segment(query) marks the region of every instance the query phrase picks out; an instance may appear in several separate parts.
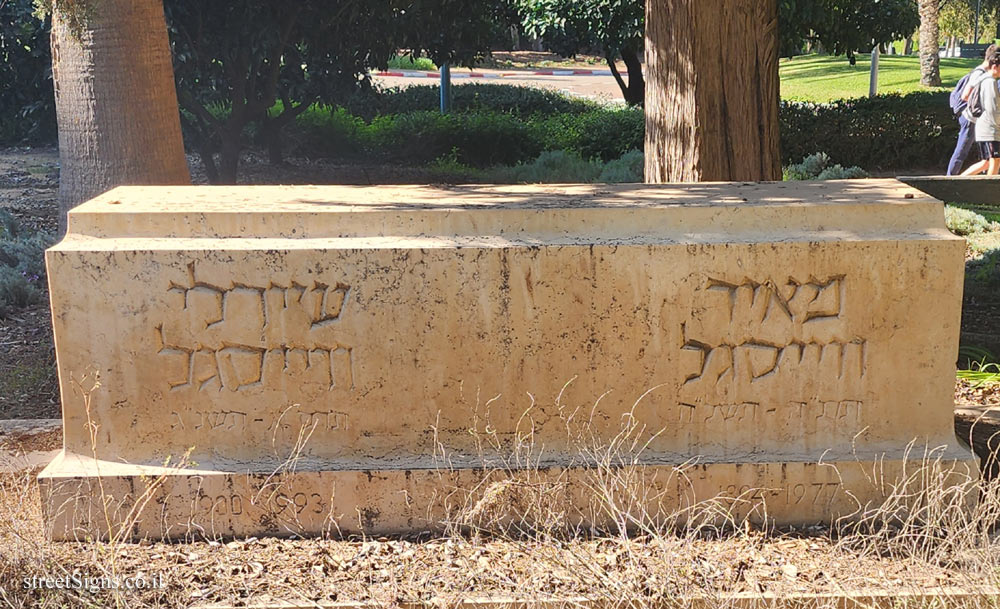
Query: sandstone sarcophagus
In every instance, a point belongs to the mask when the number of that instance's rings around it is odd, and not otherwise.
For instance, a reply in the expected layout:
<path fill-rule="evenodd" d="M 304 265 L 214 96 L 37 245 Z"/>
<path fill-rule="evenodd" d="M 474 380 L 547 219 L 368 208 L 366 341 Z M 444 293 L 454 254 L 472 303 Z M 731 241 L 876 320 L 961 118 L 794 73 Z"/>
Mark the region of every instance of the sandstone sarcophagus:
<path fill-rule="evenodd" d="M 612 442 L 644 471 L 654 512 L 667 513 L 720 493 L 785 524 L 826 521 L 880 500 L 889 481 L 931 450 L 944 463 L 974 470 L 974 459 L 954 439 L 951 395 L 960 316 L 964 243 L 944 228 L 941 204 L 891 180 L 758 185 L 483 187 L 133 187 L 116 189 L 71 211 L 68 236 L 47 254 L 65 429 L 65 452 L 40 475 L 47 518 L 56 539 L 117 531 L 154 536 L 413 531 L 438 528 L 457 495 L 473 498 L 490 468 L 529 444 L 538 475 L 571 482 L 595 470 L 595 446 Z M 587 503 L 587 484 L 568 491 L 569 502 Z"/>

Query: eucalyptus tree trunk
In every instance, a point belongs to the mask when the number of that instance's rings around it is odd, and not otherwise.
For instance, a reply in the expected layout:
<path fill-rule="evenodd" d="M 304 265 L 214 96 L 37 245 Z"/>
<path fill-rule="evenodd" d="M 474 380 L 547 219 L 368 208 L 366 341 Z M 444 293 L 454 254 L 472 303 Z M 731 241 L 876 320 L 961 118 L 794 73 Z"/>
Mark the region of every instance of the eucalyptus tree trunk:
<path fill-rule="evenodd" d="M 925 86 L 941 86 L 939 47 L 939 16 L 940 0 L 918 0 L 918 6 L 920 18 L 919 39 L 919 45 L 921 76 L 921 84 Z"/>
<path fill-rule="evenodd" d="M 161 0 L 79 0 L 74 2 L 54 2 L 51 41 L 60 156 L 60 230 L 65 232 L 66 214 L 72 207 L 115 186 L 125 184 L 190 184 L 190 177 L 184 154 L 168 39 Z"/>
<path fill-rule="evenodd" d="M 776 0 L 646 0 L 646 104 L 645 174 L 647 182 L 752 181 L 781 179 L 778 121 L 779 96 L 777 14 Z"/>

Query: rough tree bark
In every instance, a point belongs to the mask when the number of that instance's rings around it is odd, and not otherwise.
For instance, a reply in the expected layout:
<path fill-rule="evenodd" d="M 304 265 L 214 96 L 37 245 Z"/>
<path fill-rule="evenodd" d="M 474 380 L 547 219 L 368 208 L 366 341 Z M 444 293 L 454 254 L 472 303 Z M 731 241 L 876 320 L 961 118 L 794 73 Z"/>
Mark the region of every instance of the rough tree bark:
<path fill-rule="evenodd" d="M 729 180 L 742 181 L 778 180 L 781 176 L 778 124 L 779 87 L 778 64 L 777 6 L 775 0 L 646 0 L 646 112 L 645 171 L 647 183 Z"/>
<path fill-rule="evenodd" d="M 60 230 L 65 231 L 66 213 L 74 206 L 115 186 L 123 184 L 190 184 L 190 177 L 184 154 L 169 46 L 161 0 L 101 0 L 98 6 L 90 7 L 87 1 L 70 3 L 74 13 L 63 12 L 58 1 L 53 8 L 51 43 L 60 158 Z"/>
<path fill-rule="evenodd" d="M 940 0 L 918 0 L 918 6 L 920 18 L 919 41 L 919 46 L 921 73 L 921 84 L 925 86 L 941 86 L 939 47 L 939 16 Z"/>

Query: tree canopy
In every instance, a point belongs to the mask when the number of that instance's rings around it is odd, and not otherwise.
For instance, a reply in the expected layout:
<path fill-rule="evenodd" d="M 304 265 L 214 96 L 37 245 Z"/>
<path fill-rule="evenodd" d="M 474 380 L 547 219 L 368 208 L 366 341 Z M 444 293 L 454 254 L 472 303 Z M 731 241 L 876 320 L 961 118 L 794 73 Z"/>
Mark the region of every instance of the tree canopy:
<path fill-rule="evenodd" d="M 486 3 L 471 15 L 467 3 L 450 0 L 395 0 L 375 6 L 361 0 L 348 0 L 334 5 L 318 0 L 251 0 L 235 3 L 194 0 L 165 0 L 164 5 L 173 48 L 175 75 L 186 130 L 195 143 L 212 182 L 235 182 L 243 129 L 256 122 L 274 160 L 281 160 L 281 130 L 315 102 L 334 104 L 358 88 L 370 87 L 368 70 L 383 67 L 399 48 L 426 54 L 438 62 L 471 63 L 483 55 L 502 28 L 510 5 L 500 0 Z"/>
<path fill-rule="evenodd" d="M 635 105 L 642 104 L 644 96 L 644 83 L 639 59 L 643 46 L 644 18 L 645 5 L 642 1 L 630 0 L 514 0 L 524 32 L 535 37 L 544 38 L 550 49 L 564 56 L 572 56 L 591 48 L 600 47 L 628 103 Z M 629 78 L 627 83 L 618 73 L 615 62 L 620 56 L 627 66 Z"/>
<path fill-rule="evenodd" d="M 846 54 L 853 61 L 855 52 L 868 52 L 876 45 L 907 37 L 915 31 L 920 21 L 914 0 L 778 0 L 780 50 L 784 56 L 799 54 L 808 40 L 817 43 L 833 54 Z M 630 56 L 637 56 L 641 52 L 645 18 L 643 0 L 514 0 L 525 33 L 543 38 L 550 49 L 561 54 L 571 56 L 599 46 L 610 63 L 619 56 L 628 61 Z M 619 77 L 619 83 L 627 101 L 634 103 L 626 84 Z M 630 70 L 630 80 L 642 74 L 635 74 Z"/>

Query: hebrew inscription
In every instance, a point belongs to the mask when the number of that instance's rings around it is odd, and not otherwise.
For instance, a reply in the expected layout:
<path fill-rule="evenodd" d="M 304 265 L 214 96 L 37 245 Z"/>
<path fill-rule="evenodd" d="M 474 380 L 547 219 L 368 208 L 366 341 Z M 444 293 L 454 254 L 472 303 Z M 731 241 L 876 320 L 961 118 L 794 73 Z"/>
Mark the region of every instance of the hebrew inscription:
<path fill-rule="evenodd" d="M 297 429 L 324 431 L 340 431 L 348 429 L 349 425 L 347 413 L 332 411 L 318 411 L 298 412 L 283 417 L 267 415 L 250 415 L 246 412 L 235 410 L 205 411 L 197 410 L 192 412 L 171 412 L 171 429 L 188 431 L 213 430 L 238 431 L 270 431 L 276 428 L 284 430 Z"/>
<path fill-rule="evenodd" d="M 341 282 L 279 285 L 271 282 L 265 285 L 230 284 L 226 286 L 199 280 L 193 262 L 188 268 L 189 280 L 183 285 L 172 282 L 166 291 L 174 313 L 154 328 L 158 354 L 163 360 L 170 389 L 174 391 L 244 391 L 290 383 L 312 389 L 353 389 L 353 348 L 340 334 L 340 325 L 350 294 L 350 286 Z M 244 426 L 239 413 L 205 413 L 216 418 L 220 427 Z"/>
<path fill-rule="evenodd" d="M 800 379 L 836 379 L 838 387 L 854 389 L 867 374 L 868 346 L 866 339 L 848 333 L 845 306 L 849 281 L 843 274 L 805 280 L 790 278 L 780 282 L 770 278 L 760 281 L 745 279 L 738 283 L 710 277 L 695 293 L 695 302 L 689 317 L 680 327 L 683 373 L 682 386 L 698 391 L 746 391 L 780 378 L 782 382 Z M 757 410 L 748 404 L 739 403 L 730 406 L 733 411 Z"/>
<path fill-rule="evenodd" d="M 862 415 L 863 402 L 856 400 L 834 400 L 815 399 L 806 401 L 790 401 L 781 405 L 769 405 L 748 401 L 735 403 L 719 404 L 679 403 L 679 424 L 688 425 L 704 423 L 710 425 L 756 423 L 775 423 L 780 420 L 798 419 L 804 422 L 811 420 L 819 422 L 839 422 L 860 423 Z"/>

